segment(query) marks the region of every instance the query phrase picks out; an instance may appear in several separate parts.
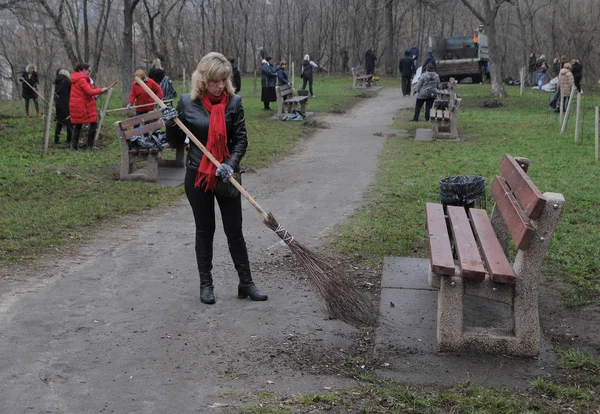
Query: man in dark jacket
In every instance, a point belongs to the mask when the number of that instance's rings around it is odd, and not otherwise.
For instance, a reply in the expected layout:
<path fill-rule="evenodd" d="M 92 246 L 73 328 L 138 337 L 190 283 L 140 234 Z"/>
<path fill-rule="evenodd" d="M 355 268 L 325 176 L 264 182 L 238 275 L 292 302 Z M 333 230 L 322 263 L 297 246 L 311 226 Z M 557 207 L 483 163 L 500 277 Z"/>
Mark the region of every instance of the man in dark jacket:
<path fill-rule="evenodd" d="M 412 60 L 413 66 L 413 71 L 415 71 L 415 73 L 418 66 L 418 62 L 420 54 L 420 50 L 416 43 L 417 42 L 412 42 L 411 47 L 409 51 L 410 56 Z"/>
<path fill-rule="evenodd" d="M 427 56 L 422 66 L 424 68 L 425 68 L 430 64 L 432 65 L 435 72 L 437 72 L 437 66 L 435 58 L 433 56 L 431 51 L 430 50 L 427 54 Z"/>
<path fill-rule="evenodd" d="M 573 60 L 572 58 L 572 75 L 573 73 L 575 87 L 577 88 L 578 92 L 581 92 L 581 88 L 582 70 L 583 68 L 581 64 L 578 59 L 574 58 Z"/>
<path fill-rule="evenodd" d="M 54 143 L 58 144 L 61 131 L 64 125 L 67 132 L 67 143 L 71 143 L 72 129 L 70 119 L 69 107 L 71 87 L 70 74 L 66 69 L 58 69 L 54 82 L 55 88 L 54 101 L 56 109 L 56 121 Z"/>
<path fill-rule="evenodd" d="M 365 66 L 366 74 L 374 74 L 375 68 L 375 62 L 377 58 L 376 54 L 375 53 L 372 48 L 369 48 L 365 55 Z"/>
<path fill-rule="evenodd" d="M 241 89 L 241 75 L 239 70 L 236 64 L 235 63 L 235 59 L 231 57 L 229 58 L 232 68 L 231 79 L 236 95 Z"/>
<path fill-rule="evenodd" d="M 411 82 L 412 77 L 414 74 L 413 60 L 411 56 L 409 51 L 405 51 L 404 57 L 400 59 L 399 65 L 399 69 L 401 74 L 403 96 L 410 96 Z"/>
<path fill-rule="evenodd" d="M 529 81 L 529 86 L 532 87 L 536 84 L 536 67 L 537 59 L 535 53 L 532 52 L 529 57 L 528 63 Z"/>

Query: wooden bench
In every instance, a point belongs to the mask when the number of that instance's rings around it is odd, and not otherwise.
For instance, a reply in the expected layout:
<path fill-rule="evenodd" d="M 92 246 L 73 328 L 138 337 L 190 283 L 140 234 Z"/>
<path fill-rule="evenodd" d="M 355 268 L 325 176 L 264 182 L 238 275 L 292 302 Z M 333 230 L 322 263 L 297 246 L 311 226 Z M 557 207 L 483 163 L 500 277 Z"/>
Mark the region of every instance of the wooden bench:
<path fill-rule="evenodd" d="M 300 104 L 300 112 L 304 115 L 306 115 L 306 105 L 308 100 L 308 96 L 294 96 L 294 88 L 290 85 L 285 85 L 281 86 L 276 87 L 278 106 L 277 116 L 281 117 L 287 108 L 287 113 L 293 113 L 297 108 L 298 104 Z"/>
<path fill-rule="evenodd" d="M 447 84 L 449 88 L 440 90 L 437 98 L 434 102 L 433 107 L 430 112 L 430 120 L 432 124 L 433 138 L 436 139 L 458 139 L 457 124 L 457 115 L 462 99 L 456 97 L 456 82 L 452 77 Z M 448 104 L 446 109 L 436 109 L 436 102 L 442 102 L 447 100 Z"/>
<path fill-rule="evenodd" d="M 437 343 L 439 352 L 470 352 L 524 356 L 536 356 L 539 352 L 541 338 L 538 310 L 538 288 L 542 275 L 542 264 L 550 245 L 564 202 L 562 194 L 547 192 L 542 194 L 526 174 L 528 160 L 514 158 L 506 153 L 499 167 L 502 175 L 495 178 L 491 186 L 491 192 L 496 202 L 490 220 L 485 210 L 472 208 L 467 211 L 464 207 L 448 206 L 446 216 L 442 204 L 426 203 L 426 210 L 430 257 L 429 284 L 438 289 L 437 330 Z M 463 326 L 463 295 L 475 296 L 508 305 L 512 312 L 512 329 L 469 327 Z M 513 261 L 510 260 L 510 238 L 517 253 Z"/>
<path fill-rule="evenodd" d="M 365 70 L 361 68 L 351 68 L 353 79 L 353 83 L 352 87 L 353 89 L 370 87 L 375 85 L 372 74 L 366 74 Z"/>
<path fill-rule="evenodd" d="M 158 177 L 159 167 L 183 168 L 185 151 L 184 147 L 176 149 L 176 159 L 162 159 L 162 150 L 169 148 L 168 142 L 164 144 L 162 149 L 156 148 L 145 149 L 143 148 L 131 148 L 129 140 L 134 136 L 138 136 L 163 129 L 164 125 L 162 118 L 162 114 L 159 110 L 140 115 L 115 123 L 116 132 L 118 136 L 121 149 L 122 160 L 120 170 L 120 180 L 158 181 Z M 147 166 L 144 172 L 133 172 L 135 163 L 146 162 Z M 139 125 L 136 129 L 133 127 Z"/>

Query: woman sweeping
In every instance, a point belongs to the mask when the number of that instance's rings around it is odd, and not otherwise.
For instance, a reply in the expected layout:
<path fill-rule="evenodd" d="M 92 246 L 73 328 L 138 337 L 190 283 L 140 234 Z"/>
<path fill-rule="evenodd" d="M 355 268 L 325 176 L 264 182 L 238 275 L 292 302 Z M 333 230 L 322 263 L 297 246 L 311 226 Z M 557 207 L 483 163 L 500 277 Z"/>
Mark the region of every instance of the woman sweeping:
<path fill-rule="evenodd" d="M 200 299 L 202 303 L 214 304 L 215 300 L 212 275 L 213 243 L 215 228 L 215 198 L 219 206 L 230 253 L 239 278 L 238 299 L 249 298 L 256 301 L 268 300 L 268 296 L 259 290 L 253 282 L 246 245 L 242 230 L 242 217 L 241 196 L 238 191 L 233 194 L 219 190 L 239 168 L 240 161 L 245 154 L 248 144 L 243 106 L 239 95 L 235 95 L 231 80 L 232 67 L 226 57 L 219 53 L 211 52 L 202 58 L 192 76 L 192 92 L 182 96 L 175 111 L 172 107 L 165 107 L 163 118 L 167 126 L 167 138 L 171 146 L 176 147 L 183 145 L 186 137 L 185 133 L 172 121 L 177 116 L 222 165 L 218 168 L 192 143 L 186 162 L 187 170 L 184 182 L 185 191 L 194 215 L 196 230 L 195 248 L 200 280 Z"/>

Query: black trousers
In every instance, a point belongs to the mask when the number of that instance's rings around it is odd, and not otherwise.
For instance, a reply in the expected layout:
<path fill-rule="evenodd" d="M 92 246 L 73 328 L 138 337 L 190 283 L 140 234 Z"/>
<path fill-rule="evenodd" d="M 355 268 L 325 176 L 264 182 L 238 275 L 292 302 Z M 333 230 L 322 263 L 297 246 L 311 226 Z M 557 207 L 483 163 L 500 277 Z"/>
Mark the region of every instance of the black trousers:
<path fill-rule="evenodd" d="M 574 84 L 578 91 L 579 92 L 581 92 L 581 78 L 583 77 L 578 76 L 576 77 L 574 77 Z"/>
<path fill-rule="evenodd" d="M 72 126 L 69 119 L 68 119 L 60 121 L 61 120 L 56 120 L 55 132 L 55 136 L 54 140 L 55 144 L 59 143 L 60 134 L 63 126 L 64 125 L 67 131 L 67 143 L 70 143 L 72 139 Z"/>
<path fill-rule="evenodd" d="M 425 103 L 425 120 L 429 122 L 430 116 L 430 112 L 434 102 L 435 98 L 425 99 L 421 99 L 417 98 L 416 101 L 415 112 L 413 120 L 418 121 L 421 109 L 424 103 Z"/>
<path fill-rule="evenodd" d="M 206 192 L 201 188 L 194 187 L 197 171 L 188 169 L 185 176 L 184 185 L 186 194 L 194 215 L 196 231 L 196 255 L 200 274 L 209 273 L 212 269 L 212 246 L 216 226 L 215 221 L 215 198 L 219 206 L 221 213 L 224 231 L 227 238 L 229 249 L 236 268 L 241 277 L 243 272 L 245 277 L 251 280 L 246 246 L 242 230 L 242 217 L 241 194 L 234 198 L 221 197 L 212 192 Z"/>
<path fill-rule="evenodd" d="M 73 148 L 76 149 L 78 148 L 78 144 L 81 133 L 81 129 L 83 124 L 74 124 L 72 138 L 71 143 Z M 87 143 L 88 148 L 92 148 L 94 144 L 94 140 L 97 129 L 97 123 L 95 122 L 89 124 L 89 129 Z"/>
<path fill-rule="evenodd" d="M 402 82 L 402 86 L 403 96 L 408 96 L 410 95 L 411 85 L 411 76 L 406 76 L 402 75 L 401 82 Z"/>
<path fill-rule="evenodd" d="M 304 77 L 303 80 L 303 84 L 302 89 L 305 90 L 308 82 L 310 95 L 312 96 L 314 95 L 313 90 L 313 77 L 311 76 L 309 77 Z"/>
<path fill-rule="evenodd" d="M 29 114 L 29 109 L 30 101 L 31 99 L 34 103 L 34 104 L 36 111 L 39 111 L 39 106 L 38 99 L 36 98 L 24 98 L 25 100 L 25 105 L 26 113 Z"/>

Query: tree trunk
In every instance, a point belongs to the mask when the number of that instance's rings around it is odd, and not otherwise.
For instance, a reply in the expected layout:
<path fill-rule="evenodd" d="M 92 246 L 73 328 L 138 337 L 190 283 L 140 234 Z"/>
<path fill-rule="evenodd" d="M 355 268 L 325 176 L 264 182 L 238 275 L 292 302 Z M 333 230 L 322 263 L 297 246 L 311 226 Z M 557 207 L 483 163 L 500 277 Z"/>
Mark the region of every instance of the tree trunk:
<path fill-rule="evenodd" d="M 136 7 L 140 0 L 124 0 L 124 18 L 123 41 L 123 66 L 122 71 L 123 93 L 122 102 L 124 107 L 127 104 L 131 89 L 131 84 L 133 80 L 133 14 Z"/>

